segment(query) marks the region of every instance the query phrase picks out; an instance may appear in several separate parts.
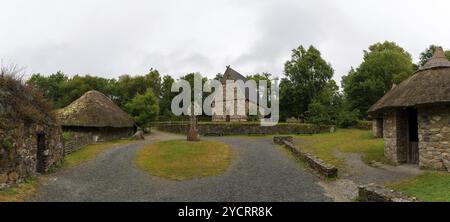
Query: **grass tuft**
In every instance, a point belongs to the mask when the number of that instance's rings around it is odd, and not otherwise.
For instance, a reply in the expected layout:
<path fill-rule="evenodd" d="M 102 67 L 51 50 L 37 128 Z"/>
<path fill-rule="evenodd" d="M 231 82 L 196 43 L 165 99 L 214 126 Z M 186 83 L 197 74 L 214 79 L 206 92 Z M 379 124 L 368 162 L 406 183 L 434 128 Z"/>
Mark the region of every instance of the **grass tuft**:
<path fill-rule="evenodd" d="M 27 198 L 33 195 L 37 190 L 37 185 L 36 178 L 32 177 L 25 179 L 23 182 L 13 186 L 0 190 L 0 202 L 12 202 L 23 201 Z"/>

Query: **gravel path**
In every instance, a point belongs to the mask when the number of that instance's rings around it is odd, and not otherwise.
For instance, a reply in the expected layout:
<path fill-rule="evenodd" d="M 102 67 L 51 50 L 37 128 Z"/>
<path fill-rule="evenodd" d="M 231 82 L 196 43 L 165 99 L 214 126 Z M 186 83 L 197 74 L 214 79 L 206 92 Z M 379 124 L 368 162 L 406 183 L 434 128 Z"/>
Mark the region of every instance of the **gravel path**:
<path fill-rule="evenodd" d="M 232 137 L 218 137 L 206 139 L 221 141 L 231 145 L 235 156 L 232 164 L 226 172 L 217 176 L 202 178 L 179 182 L 151 176 L 137 169 L 133 165 L 135 154 L 142 144 L 125 145 L 108 151 L 100 155 L 93 160 L 74 168 L 61 171 L 51 175 L 43 182 L 37 195 L 32 201 L 332 201 L 324 193 L 323 188 L 317 184 L 319 180 L 302 169 L 295 161 L 291 159 L 278 147 L 272 144 L 270 139 L 255 139 Z M 161 139 L 179 138 L 171 134 L 156 132 L 150 137 L 145 142 Z"/>

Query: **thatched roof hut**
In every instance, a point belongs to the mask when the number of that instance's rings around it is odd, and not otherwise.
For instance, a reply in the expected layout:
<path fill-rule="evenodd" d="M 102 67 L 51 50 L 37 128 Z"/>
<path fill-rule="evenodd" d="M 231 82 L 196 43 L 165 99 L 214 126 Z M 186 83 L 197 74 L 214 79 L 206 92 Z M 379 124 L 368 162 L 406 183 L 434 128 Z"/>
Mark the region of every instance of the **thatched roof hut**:
<path fill-rule="evenodd" d="M 395 86 L 369 109 L 369 114 L 374 118 L 373 127 L 374 135 L 384 138 L 385 144 L 384 155 L 394 163 L 418 163 L 420 167 L 441 170 L 446 169 L 450 171 L 450 63 L 445 56 L 442 48 L 437 48 L 432 58 L 412 76 L 397 86 Z"/>
<path fill-rule="evenodd" d="M 56 116 L 60 124 L 64 126 L 98 127 L 113 127 L 118 128 L 129 127 L 133 127 L 135 124 L 131 116 L 122 110 L 109 98 L 100 92 L 93 90 L 87 92 L 69 105 L 56 111 Z"/>
<path fill-rule="evenodd" d="M 369 109 L 369 114 L 375 116 L 383 110 L 387 108 L 406 107 L 426 104 L 443 103 L 450 103 L 450 62 L 446 58 L 442 48 L 437 48 L 435 53 L 431 59 L 412 76 L 397 86 L 395 86 Z"/>

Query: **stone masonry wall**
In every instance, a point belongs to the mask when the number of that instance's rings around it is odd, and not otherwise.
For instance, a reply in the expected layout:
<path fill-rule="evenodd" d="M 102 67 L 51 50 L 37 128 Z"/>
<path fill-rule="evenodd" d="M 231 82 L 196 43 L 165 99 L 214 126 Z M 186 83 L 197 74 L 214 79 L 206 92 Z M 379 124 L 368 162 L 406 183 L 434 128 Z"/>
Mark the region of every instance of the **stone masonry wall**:
<path fill-rule="evenodd" d="M 439 170 L 450 170 L 444 163 L 444 156 L 450 155 L 450 105 L 444 105 L 424 106 L 418 108 L 418 117 L 419 139 L 419 166 L 423 168 Z"/>
<path fill-rule="evenodd" d="M 75 128 L 65 127 L 64 130 L 66 132 L 70 132 L 74 136 L 67 141 L 65 141 L 65 153 L 68 154 L 76 151 L 82 148 L 87 145 L 98 142 L 118 139 L 125 138 L 132 136 L 134 132 L 134 128 L 96 128 L 98 129 L 92 128 Z"/>
<path fill-rule="evenodd" d="M 383 138 L 383 119 L 381 118 L 377 118 L 372 121 L 372 132 L 374 137 L 377 138 Z"/>
<path fill-rule="evenodd" d="M 37 170 L 37 154 L 38 150 L 37 137 L 37 133 L 43 133 L 45 138 L 45 149 L 41 160 L 43 164 L 43 171 L 46 172 L 54 166 L 58 166 L 62 164 L 64 155 L 64 146 L 61 128 L 57 126 L 42 125 L 36 124 L 27 125 L 23 123 L 15 123 L 11 124 L 8 124 L 9 129 L 5 130 L 6 129 L 0 126 L 0 188 L 12 184 L 19 182 L 28 177 L 36 174 Z"/>
<path fill-rule="evenodd" d="M 398 164 L 406 161 L 407 132 L 407 116 L 400 110 L 390 110 L 392 111 L 385 112 L 383 118 L 383 123 L 384 149 L 384 153 L 385 157 L 393 163 Z"/>
<path fill-rule="evenodd" d="M 78 150 L 87 145 L 91 144 L 95 142 L 94 139 L 93 135 L 91 133 L 77 132 L 71 132 L 73 133 L 73 137 L 66 141 L 65 142 L 65 154 L 69 154 Z"/>
<path fill-rule="evenodd" d="M 396 132 L 397 128 L 396 124 L 397 120 L 396 117 L 396 113 L 395 111 L 392 111 L 384 113 L 383 120 L 383 125 L 384 147 L 384 154 L 387 159 L 394 163 L 398 163 L 397 152 L 397 134 Z"/>

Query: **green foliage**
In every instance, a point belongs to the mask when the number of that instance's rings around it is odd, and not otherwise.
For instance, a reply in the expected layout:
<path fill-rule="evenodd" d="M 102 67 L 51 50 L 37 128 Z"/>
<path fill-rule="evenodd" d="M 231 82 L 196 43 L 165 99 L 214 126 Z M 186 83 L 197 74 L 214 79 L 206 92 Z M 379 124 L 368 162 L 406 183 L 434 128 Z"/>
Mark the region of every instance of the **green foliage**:
<path fill-rule="evenodd" d="M 434 53 L 436 48 L 441 46 L 436 45 L 432 44 L 427 48 L 420 54 L 419 63 L 418 61 L 417 67 L 421 67 L 421 66 L 425 65 L 426 62 L 432 57 Z M 450 60 L 450 50 L 445 51 L 446 58 Z"/>
<path fill-rule="evenodd" d="M 90 75 L 82 76 L 76 75 L 70 78 L 62 72 L 58 71 L 57 73 L 48 76 L 44 76 L 40 74 L 33 74 L 27 83 L 37 87 L 43 91 L 44 95 L 47 99 L 51 100 L 56 108 L 61 108 L 66 106 L 81 96 L 86 92 L 90 90 L 96 90 L 101 92 L 108 96 L 112 97 L 112 86 L 115 79 L 106 79 L 101 77 L 91 76 Z"/>
<path fill-rule="evenodd" d="M 310 104 L 327 84 L 333 75 L 333 70 L 330 64 L 325 61 L 321 56 L 320 52 L 312 46 L 310 46 L 307 51 L 303 46 L 300 46 L 292 51 L 291 59 L 285 63 L 285 67 L 284 67 L 286 78 L 283 78 L 280 83 L 280 109 L 282 118 L 297 117 L 303 118 Z M 316 108 L 321 109 L 318 105 Z"/>
<path fill-rule="evenodd" d="M 144 126 L 150 122 L 156 120 L 159 112 L 159 107 L 158 100 L 151 88 L 148 88 L 145 94 L 138 94 L 129 102 L 125 105 L 125 109 L 133 116 L 136 123 L 140 126 Z"/>
<path fill-rule="evenodd" d="M 171 111 L 171 103 L 172 99 L 176 96 L 177 93 L 175 93 L 171 92 L 171 87 L 172 85 L 175 81 L 171 76 L 167 75 L 163 77 L 161 88 L 161 98 L 159 102 L 160 112 L 160 117 L 157 119 L 168 119 L 168 120 L 172 119 L 174 115 Z"/>
<path fill-rule="evenodd" d="M 369 51 L 364 51 L 364 56 L 363 61 L 356 70 L 352 68 L 348 74 L 349 75 L 343 77 L 342 84 L 346 98 L 350 105 L 350 110 L 360 110 L 358 115 L 361 119 L 367 117 L 367 110 L 388 91 L 390 90 L 393 84 L 398 84 L 414 73 L 411 55 L 402 48 L 394 43 L 387 41 L 383 43 L 377 43 L 369 47 Z"/>
<path fill-rule="evenodd" d="M 344 109 L 339 112 L 337 119 L 337 125 L 342 128 L 347 128 L 355 126 L 358 124 L 358 118 L 359 112 L 358 110 L 350 111 Z"/>
<path fill-rule="evenodd" d="M 72 139 L 74 137 L 74 133 L 73 132 L 69 132 L 65 131 L 67 132 L 63 132 L 63 137 L 64 141 L 68 141 Z"/>
<path fill-rule="evenodd" d="M 13 143 L 11 139 L 1 139 L 0 142 L 0 147 L 8 151 L 12 149 L 13 147 Z"/>
<path fill-rule="evenodd" d="M 334 81 L 330 80 L 324 88 L 320 92 L 316 98 L 309 104 L 307 114 L 307 121 L 314 124 L 332 125 L 336 125 L 337 115 L 341 108 L 342 98 L 338 91 L 338 87 Z"/>

